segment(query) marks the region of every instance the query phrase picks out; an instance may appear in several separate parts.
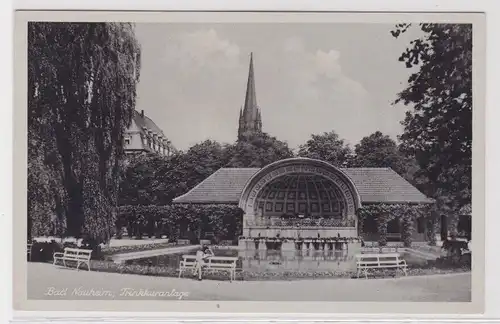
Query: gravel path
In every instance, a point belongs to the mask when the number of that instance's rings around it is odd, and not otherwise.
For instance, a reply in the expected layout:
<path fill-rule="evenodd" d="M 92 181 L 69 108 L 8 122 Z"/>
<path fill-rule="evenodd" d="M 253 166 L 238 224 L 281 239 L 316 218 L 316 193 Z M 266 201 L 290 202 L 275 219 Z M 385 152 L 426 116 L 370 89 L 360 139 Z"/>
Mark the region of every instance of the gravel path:
<path fill-rule="evenodd" d="M 121 300 L 132 299 L 161 299 L 218 300 L 285 301 L 418 301 L 465 302 L 470 301 L 471 279 L 470 273 L 384 279 L 332 279 L 285 281 L 238 281 L 234 282 L 205 280 L 201 282 L 186 278 L 173 278 L 120 274 L 68 269 L 43 263 L 28 263 L 28 299 L 117 299 Z"/>

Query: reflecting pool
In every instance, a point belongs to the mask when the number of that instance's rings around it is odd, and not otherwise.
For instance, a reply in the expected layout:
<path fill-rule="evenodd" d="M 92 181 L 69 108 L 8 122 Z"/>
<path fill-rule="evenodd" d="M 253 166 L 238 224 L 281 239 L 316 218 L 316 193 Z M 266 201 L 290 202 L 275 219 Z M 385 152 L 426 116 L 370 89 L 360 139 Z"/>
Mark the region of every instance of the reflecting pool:
<path fill-rule="evenodd" d="M 227 256 L 238 257 L 237 268 L 255 272 L 263 272 L 270 271 L 274 272 L 287 271 L 352 271 L 356 269 L 355 253 L 347 250 L 299 250 L 291 251 L 269 250 L 249 250 L 227 249 L 214 249 L 215 256 Z M 196 250 L 175 254 L 163 255 L 141 259 L 129 260 L 126 264 L 139 264 L 174 268 L 178 268 L 182 255 L 187 254 L 195 254 Z M 408 264 L 418 264 L 426 261 L 407 253 L 401 253 L 402 258 L 406 260 Z"/>

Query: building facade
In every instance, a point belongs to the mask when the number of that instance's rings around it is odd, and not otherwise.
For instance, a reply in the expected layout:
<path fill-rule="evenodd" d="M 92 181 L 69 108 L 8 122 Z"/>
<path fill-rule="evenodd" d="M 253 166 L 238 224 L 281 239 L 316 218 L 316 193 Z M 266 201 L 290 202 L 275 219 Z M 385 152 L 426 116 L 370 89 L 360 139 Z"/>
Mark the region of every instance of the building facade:
<path fill-rule="evenodd" d="M 174 149 L 172 145 L 163 132 L 151 119 L 144 114 L 144 110 L 140 111 L 142 112 L 134 111 L 134 115 L 130 126 L 124 134 L 124 149 L 126 154 L 133 155 L 145 153 L 149 152 L 158 154 L 164 156 L 169 156 Z"/>
<path fill-rule="evenodd" d="M 187 193 L 174 199 L 174 204 L 236 204 L 244 211 L 242 237 L 252 245 L 254 240 L 259 238 L 266 239 L 280 237 L 286 237 L 293 242 L 305 238 L 341 238 L 347 241 L 362 238 L 366 241 L 378 241 L 378 230 L 375 216 L 371 220 L 366 219 L 361 232 L 357 212 L 362 205 L 373 204 L 432 204 L 434 201 L 426 196 L 390 168 L 338 168 L 326 162 L 307 158 L 289 158 L 272 163 L 262 168 L 221 168 Z M 426 223 L 423 218 L 414 220 L 412 239 L 416 242 L 426 242 Z M 400 241 L 402 228 L 396 221 L 387 225 L 388 237 L 395 241 Z"/>

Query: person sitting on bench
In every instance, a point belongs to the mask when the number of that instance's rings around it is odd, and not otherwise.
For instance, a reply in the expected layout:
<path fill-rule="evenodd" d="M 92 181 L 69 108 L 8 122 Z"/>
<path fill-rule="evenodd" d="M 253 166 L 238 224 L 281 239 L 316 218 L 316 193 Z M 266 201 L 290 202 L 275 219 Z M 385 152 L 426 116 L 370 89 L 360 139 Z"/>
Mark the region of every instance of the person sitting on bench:
<path fill-rule="evenodd" d="M 202 269 L 205 263 L 206 259 L 214 255 L 213 251 L 207 246 L 202 246 L 200 250 L 197 251 L 196 256 L 196 267 L 195 274 L 198 273 L 198 280 L 202 281 Z"/>

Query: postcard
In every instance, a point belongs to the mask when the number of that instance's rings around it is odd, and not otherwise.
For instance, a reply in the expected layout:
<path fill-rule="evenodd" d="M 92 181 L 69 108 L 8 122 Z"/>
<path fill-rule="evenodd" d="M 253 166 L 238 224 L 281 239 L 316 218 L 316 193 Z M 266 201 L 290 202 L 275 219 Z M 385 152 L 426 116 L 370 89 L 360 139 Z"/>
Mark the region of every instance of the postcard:
<path fill-rule="evenodd" d="M 478 314 L 484 312 L 484 126 L 485 78 L 485 18 L 483 14 L 449 13 L 406 14 L 400 13 L 138 12 L 18 11 L 15 17 L 15 157 L 14 172 L 14 306 L 16 310 L 63 311 L 136 311 L 242 313 Z"/>

